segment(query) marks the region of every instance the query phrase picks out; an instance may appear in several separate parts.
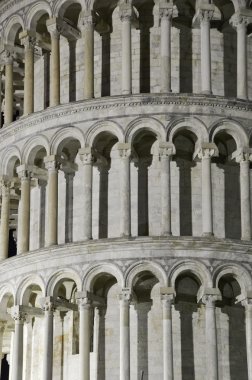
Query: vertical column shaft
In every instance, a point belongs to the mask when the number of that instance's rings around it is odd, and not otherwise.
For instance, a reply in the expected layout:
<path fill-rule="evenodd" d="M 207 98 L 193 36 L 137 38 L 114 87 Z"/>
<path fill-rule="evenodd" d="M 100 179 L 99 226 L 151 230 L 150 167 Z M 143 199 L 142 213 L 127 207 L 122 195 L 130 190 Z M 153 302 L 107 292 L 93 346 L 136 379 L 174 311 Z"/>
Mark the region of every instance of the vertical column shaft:
<path fill-rule="evenodd" d="M 121 173 L 120 177 L 121 191 L 121 197 L 120 195 L 121 203 L 121 227 L 120 236 L 131 236 L 131 214 L 130 209 L 131 205 L 130 200 L 131 199 L 130 194 L 131 189 L 130 188 L 130 160 L 131 150 L 129 144 L 120 144 L 119 149 L 119 153 L 121 157 Z"/>
<path fill-rule="evenodd" d="M 90 312 L 91 306 L 89 302 L 85 299 L 79 303 L 79 314 L 80 318 L 79 333 L 79 347 L 80 367 L 80 380 L 90 380 Z"/>
<path fill-rule="evenodd" d="M 202 92 L 206 94 L 212 94 L 211 73 L 211 55 L 210 32 L 210 21 L 213 15 L 213 11 L 204 10 L 200 10 L 200 19 L 201 41 L 201 84 Z"/>
<path fill-rule="evenodd" d="M 249 167 L 250 161 L 246 159 L 244 161 L 243 158 L 240 162 L 240 191 L 241 213 L 241 239 L 246 240 L 250 240 L 251 238 L 251 227 L 250 204 L 250 176 Z"/>
<path fill-rule="evenodd" d="M 165 3 L 161 6 L 160 4 L 160 20 L 161 18 L 160 27 L 160 44 L 161 50 L 160 48 L 161 70 L 161 77 L 160 88 L 162 93 L 171 92 L 171 23 L 173 11 L 173 5 L 167 4 Z"/>
<path fill-rule="evenodd" d="M 123 3 L 120 7 L 120 13 L 122 29 L 122 94 L 128 95 L 132 93 L 132 63 L 131 30 L 132 7 L 132 5 Z"/>
<path fill-rule="evenodd" d="M 8 258 L 9 235 L 9 224 L 10 202 L 10 185 L 7 181 L 3 181 L 2 186 L 2 201 L 1 214 L 0 235 L 0 242 L 1 246 L 0 255 L 0 260 L 4 260 L 4 259 Z"/>
<path fill-rule="evenodd" d="M 245 305 L 245 319 L 246 339 L 246 344 L 247 356 L 248 376 L 248 380 L 252 380 L 252 309 L 251 298 L 250 300 L 246 301 L 244 307 Z"/>
<path fill-rule="evenodd" d="M 21 311 L 20 310 L 18 306 L 12 308 L 12 316 L 15 322 L 14 342 L 13 346 L 12 367 L 12 380 L 22 380 L 23 376 L 23 330 L 25 318 L 25 314 Z"/>
<path fill-rule="evenodd" d="M 129 313 L 130 303 L 130 296 L 129 291 L 125 289 L 120 295 L 119 299 L 120 305 L 120 380 L 130 380 L 130 317 Z"/>
<path fill-rule="evenodd" d="M 92 239 L 92 188 L 93 166 L 92 167 L 93 160 L 92 152 L 91 148 L 84 148 L 79 150 L 80 157 L 83 163 L 83 168 L 84 190 L 83 198 L 84 206 L 84 211 L 85 209 L 84 215 L 83 236 L 83 240 Z"/>
<path fill-rule="evenodd" d="M 7 52 L 8 56 L 7 58 L 6 56 L 5 69 L 5 123 L 6 125 L 10 124 L 13 120 L 13 58 Z"/>
<path fill-rule="evenodd" d="M 163 312 L 163 380 L 173 380 L 173 348 L 172 325 L 172 307 L 173 295 L 161 295 L 162 304 Z"/>
<path fill-rule="evenodd" d="M 46 24 L 49 32 L 51 36 L 51 73 L 50 71 L 51 77 L 51 81 L 50 102 L 50 107 L 56 106 L 60 104 L 60 33 L 61 27 L 60 27 L 56 18 L 52 18 L 47 20 Z"/>
<path fill-rule="evenodd" d="M 55 308 L 52 300 L 48 297 L 45 302 L 43 306 L 44 312 L 44 343 L 43 366 L 43 371 L 42 380 L 53 380 L 53 347 L 54 333 L 53 328 L 54 314 Z"/>
<path fill-rule="evenodd" d="M 1 368 L 3 353 L 3 336 L 5 328 L 6 322 L 2 321 L 1 323 L 0 321 L 0 379 L 1 377 Z"/>
<path fill-rule="evenodd" d="M 171 235 L 171 190 L 170 185 L 171 187 L 170 180 L 170 161 L 172 153 L 172 148 L 167 147 L 163 146 L 164 147 L 160 147 L 161 170 L 161 231 L 162 235 L 167 236 Z"/>
<path fill-rule="evenodd" d="M 21 181 L 21 196 L 19 209 L 18 216 L 18 232 L 17 253 L 20 254 L 29 251 L 29 246 L 30 224 L 30 174 L 23 164 L 17 170 L 19 176 Z"/>
<path fill-rule="evenodd" d="M 47 227 L 46 240 L 45 242 L 46 246 L 50 246 L 54 245 L 58 243 L 58 164 L 56 156 L 49 156 L 44 158 L 45 165 L 48 171 L 47 197 Z"/>
<path fill-rule="evenodd" d="M 84 43 L 84 53 L 85 51 L 84 57 L 85 61 L 84 84 L 84 98 L 86 99 L 90 99 L 94 97 L 94 32 L 93 17 L 91 13 L 83 17 L 85 18 L 84 19 L 83 33 Z"/>
<path fill-rule="evenodd" d="M 34 45 L 35 39 L 29 36 L 26 31 L 25 37 L 23 39 L 21 33 L 21 40 L 23 44 L 25 47 L 25 68 L 24 89 L 24 115 L 26 115 L 31 114 L 34 110 Z"/>

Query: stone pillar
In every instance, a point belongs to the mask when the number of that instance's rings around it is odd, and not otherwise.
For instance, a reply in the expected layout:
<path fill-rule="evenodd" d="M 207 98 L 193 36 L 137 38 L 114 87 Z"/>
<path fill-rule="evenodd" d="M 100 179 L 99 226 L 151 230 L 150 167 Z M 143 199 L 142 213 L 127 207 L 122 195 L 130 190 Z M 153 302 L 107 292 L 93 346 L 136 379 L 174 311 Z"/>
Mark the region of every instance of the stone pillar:
<path fill-rule="evenodd" d="M 248 380 L 252 380 L 252 298 L 248 298 L 243 301 L 242 300 L 242 304 L 245 308 L 245 319 L 246 339 L 246 344 L 247 358 L 248 376 Z"/>
<path fill-rule="evenodd" d="M 80 158 L 83 164 L 84 190 L 83 199 L 85 212 L 84 213 L 83 240 L 92 239 L 92 188 L 93 166 L 93 158 L 92 149 L 90 147 L 79 149 Z"/>
<path fill-rule="evenodd" d="M 30 185 L 31 173 L 27 169 L 25 165 L 22 165 L 17 168 L 17 172 L 21 182 L 21 194 L 19 210 L 18 215 L 18 234 L 17 249 L 17 253 L 20 254 L 29 251 L 29 246 L 30 224 Z"/>
<path fill-rule="evenodd" d="M 174 300 L 174 292 L 173 288 L 161 288 L 161 298 L 163 314 L 163 380 L 173 380 L 173 346 L 172 325 L 172 304 Z"/>
<path fill-rule="evenodd" d="M 0 235 L 0 260 L 4 260 L 4 259 L 8 258 L 9 238 L 9 224 L 10 202 L 10 183 L 7 178 L 2 178 L 1 189 L 2 199 L 1 214 Z"/>
<path fill-rule="evenodd" d="M 213 17 L 214 11 L 214 4 L 210 4 L 198 9 L 193 21 L 195 23 L 200 24 L 201 36 L 201 89 L 203 94 L 212 94 L 211 71 L 211 54 L 210 31 L 210 22 Z"/>
<path fill-rule="evenodd" d="M 170 163 L 171 157 L 175 152 L 173 145 L 169 143 L 161 143 L 159 148 L 159 152 L 161 164 L 161 233 L 163 236 L 167 236 L 171 235 L 171 195 L 170 172 Z"/>
<path fill-rule="evenodd" d="M 133 12 L 131 3 L 126 2 L 120 3 L 120 17 L 122 24 L 122 45 L 121 43 L 122 51 L 122 95 L 128 95 L 132 93 L 132 58 L 131 35 L 131 24 L 132 16 Z"/>
<path fill-rule="evenodd" d="M 251 231 L 250 200 L 250 172 L 249 168 L 252 155 L 248 152 L 247 154 L 242 152 L 236 157 L 236 161 L 240 164 L 240 193 L 241 215 L 241 240 L 251 240 Z"/>
<path fill-rule="evenodd" d="M 216 156 L 218 151 L 216 145 L 212 143 L 206 143 L 202 145 L 202 146 L 197 156 L 201 159 L 202 167 L 202 180 L 201 178 L 202 184 L 202 232 L 203 236 L 213 236 L 213 221 L 212 198 L 212 192 L 211 169 L 211 157 Z"/>
<path fill-rule="evenodd" d="M 25 48 L 25 67 L 24 90 L 24 116 L 30 114 L 34 112 L 34 52 L 35 38 L 29 35 L 29 32 L 25 31 L 20 34 L 20 37 L 21 41 Z"/>
<path fill-rule="evenodd" d="M 2 105 L 3 95 L 2 97 L 3 85 L 2 80 L 3 68 L 4 67 L 0 66 L 0 128 L 1 128 L 3 123 L 2 120 Z"/>
<path fill-rule="evenodd" d="M 79 305 L 79 351 L 80 365 L 79 380 L 90 380 L 90 338 L 91 338 L 90 334 L 91 328 L 90 324 L 91 310 L 91 302 L 87 292 L 83 292 L 83 295 L 80 291 L 80 295 L 77 294 L 77 301 Z"/>
<path fill-rule="evenodd" d="M 54 155 L 44 157 L 45 166 L 48 171 L 47 197 L 47 203 L 46 201 L 47 209 L 47 221 L 45 242 L 45 246 L 49 247 L 58 243 L 58 176 L 59 164 L 58 157 Z"/>
<path fill-rule="evenodd" d="M 236 12 L 231 18 L 230 21 L 231 25 L 236 29 L 237 33 L 237 98 L 244 99 L 246 100 L 248 97 L 247 69 L 247 26 L 250 22 L 250 18 L 242 15 Z"/>
<path fill-rule="evenodd" d="M 3 351 L 3 336 L 6 325 L 6 321 L 0 321 L 0 379 L 1 377 L 1 367 L 3 354 L 2 349 Z"/>
<path fill-rule="evenodd" d="M 65 171 L 66 189 L 66 200 L 65 227 L 65 239 L 66 243 L 74 241 L 73 240 L 73 191 L 74 187 L 73 187 L 75 172 L 73 171 Z"/>
<path fill-rule="evenodd" d="M 160 59 L 161 63 L 160 82 L 160 91 L 163 93 L 167 93 L 171 92 L 171 26 L 172 18 L 177 15 L 177 11 L 173 6 L 173 1 L 168 3 L 162 3 L 159 5 L 160 25 Z M 176 14 L 174 14 L 174 9 L 175 11 Z"/>
<path fill-rule="evenodd" d="M 12 376 L 11 380 L 22 380 L 23 378 L 23 331 L 24 323 L 26 318 L 26 314 L 22 311 L 22 307 L 18 306 L 14 306 L 12 309 L 12 318 L 14 319 L 15 323 L 14 342 L 13 346 L 12 361 Z"/>
<path fill-rule="evenodd" d="M 43 366 L 43 371 L 42 380 L 53 380 L 53 348 L 54 336 L 53 325 L 55 308 L 54 301 L 52 297 L 47 297 L 42 299 L 41 298 L 42 308 L 44 311 L 44 343 Z"/>
<path fill-rule="evenodd" d="M 131 235 L 131 198 L 130 194 L 131 190 L 130 185 L 130 164 L 131 148 L 130 144 L 118 143 L 118 148 L 121 159 L 120 183 L 120 193 L 121 191 L 120 198 L 121 221 L 120 228 L 120 236 L 126 237 Z"/>
<path fill-rule="evenodd" d="M 50 107 L 56 106 L 60 104 L 60 33 L 61 29 L 57 23 L 57 19 L 53 18 L 46 21 L 48 31 L 51 36 L 51 80 L 50 103 Z"/>
<path fill-rule="evenodd" d="M 129 315 L 130 307 L 131 295 L 129 289 L 123 289 L 119 296 L 120 308 L 120 380 L 130 380 L 130 313 Z"/>
<path fill-rule="evenodd" d="M 202 298 L 202 303 L 205 304 L 205 337 L 206 347 L 205 345 L 206 353 L 206 371 L 208 380 L 218 380 L 218 362 L 217 339 L 216 321 L 215 308 L 215 303 L 217 300 L 221 300 L 221 297 L 219 289 L 208 289 L 211 290 L 211 294 L 204 294 Z"/>
<path fill-rule="evenodd" d="M 87 10 L 89 11 L 84 12 L 82 28 L 82 34 L 84 41 L 84 57 L 85 61 L 84 63 L 85 67 L 84 74 L 84 99 L 90 99 L 94 97 L 94 25 L 93 14 L 91 10 Z"/>
<path fill-rule="evenodd" d="M 6 49 L 4 52 L 5 72 L 5 108 L 4 115 L 5 119 L 4 124 L 6 125 L 10 124 L 13 120 L 13 90 L 14 92 L 13 85 L 13 57 L 10 52 L 9 53 Z"/>

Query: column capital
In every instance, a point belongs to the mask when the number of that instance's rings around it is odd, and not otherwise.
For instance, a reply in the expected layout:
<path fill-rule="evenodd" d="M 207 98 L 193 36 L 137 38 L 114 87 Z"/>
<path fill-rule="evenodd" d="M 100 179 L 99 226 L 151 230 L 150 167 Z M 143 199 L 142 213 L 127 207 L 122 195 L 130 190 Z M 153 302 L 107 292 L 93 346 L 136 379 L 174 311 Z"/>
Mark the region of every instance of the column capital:
<path fill-rule="evenodd" d="M 132 151 L 132 149 L 131 144 L 127 143 L 119 143 L 118 142 L 117 147 L 119 154 L 119 156 L 122 158 L 130 158 Z"/>
<path fill-rule="evenodd" d="M 56 308 L 55 299 L 53 297 L 47 296 L 49 297 L 43 297 L 40 299 L 40 303 L 41 307 L 44 312 L 53 313 L 55 312 Z"/>
<path fill-rule="evenodd" d="M 49 155 L 44 157 L 45 168 L 49 171 L 54 171 L 59 169 L 60 167 L 61 161 L 59 156 L 55 155 Z"/>
<path fill-rule="evenodd" d="M 213 157 L 217 157 L 218 155 L 218 150 L 217 146 L 213 143 L 203 143 L 200 148 L 198 152 L 197 153 L 197 157 L 198 155 L 199 159 L 208 159 Z"/>
<path fill-rule="evenodd" d="M 178 11 L 177 7 L 173 5 L 173 1 L 167 3 L 165 2 L 160 2 L 159 5 L 159 16 L 160 20 L 162 19 L 166 19 L 170 21 L 171 21 L 172 18 L 178 17 Z"/>
<path fill-rule="evenodd" d="M 169 304 L 171 305 L 174 301 L 176 293 L 173 287 L 161 287 L 160 290 L 160 297 L 163 304 Z"/>
<path fill-rule="evenodd" d="M 203 23 L 210 23 L 210 22 L 213 18 L 215 10 L 215 8 L 214 4 L 209 4 L 205 5 L 202 5 L 198 8 L 197 9 L 195 15 L 193 19 L 193 25 L 197 27 L 201 25 Z"/>
<path fill-rule="evenodd" d="M 201 301 L 205 306 L 209 307 L 213 307 L 216 301 L 221 301 L 222 299 L 222 297 L 219 289 L 217 288 L 206 288 L 201 291 L 197 298 L 198 298 L 198 302 Z"/>
<path fill-rule="evenodd" d="M 132 4 L 124 1 L 119 6 L 119 14 L 121 21 L 126 21 L 130 22 L 132 20 L 133 16 L 133 9 Z"/>
<path fill-rule="evenodd" d="M 230 18 L 229 22 L 231 26 L 235 29 L 244 28 L 242 27 L 247 27 L 252 21 L 252 15 L 248 15 L 240 12 L 239 10 L 238 12 L 234 13 L 232 17 Z"/>
<path fill-rule="evenodd" d="M 36 40 L 36 34 L 31 31 L 25 30 L 26 31 L 22 31 L 19 35 L 19 39 L 21 40 L 21 44 L 24 45 L 25 49 L 33 49 L 35 48 Z"/>
<path fill-rule="evenodd" d="M 23 322 L 23 323 L 27 321 L 28 316 L 27 312 L 25 312 L 21 306 L 16 305 L 11 308 L 11 317 L 15 320 L 13 321 L 18 321 Z"/>
<path fill-rule="evenodd" d="M 79 310 L 88 309 L 91 307 L 92 301 L 92 296 L 90 292 L 86 291 L 81 291 L 76 293 L 76 299 L 79 309 Z"/>
<path fill-rule="evenodd" d="M 2 197 L 7 196 L 9 196 L 10 192 L 11 184 L 11 180 L 8 178 L 9 177 L 4 175 L 0 177 L 0 194 Z"/>
<path fill-rule="evenodd" d="M 95 23 L 95 14 L 93 10 L 89 9 L 82 12 L 81 11 L 80 20 L 80 24 L 79 26 L 82 32 L 87 28 L 93 27 Z"/>
<path fill-rule="evenodd" d="M 161 157 L 165 156 L 169 156 L 169 157 L 176 154 L 176 150 L 175 145 L 169 142 L 160 142 L 159 145 L 159 156 Z"/>
<path fill-rule="evenodd" d="M 16 173 L 17 171 L 18 176 L 21 180 L 30 179 L 31 179 L 31 171 L 28 167 L 28 166 L 24 164 L 22 165 L 21 165 L 16 168 Z"/>
<path fill-rule="evenodd" d="M 51 18 L 46 21 L 46 23 L 47 29 L 51 36 L 51 38 L 57 39 L 59 40 L 62 31 L 62 27 L 59 23 L 57 18 Z"/>
<path fill-rule="evenodd" d="M 237 150 L 233 153 L 231 158 L 235 160 L 236 162 L 241 164 L 245 162 L 249 162 L 252 161 L 252 149 L 248 148 L 247 149 L 243 149 Z"/>
<path fill-rule="evenodd" d="M 13 64 L 14 56 L 13 52 L 12 52 L 6 48 L 6 49 L 3 50 L 1 54 L 1 61 L 2 61 L 4 65 L 8 65 Z"/>
<path fill-rule="evenodd" d="M 127 288 L 123 288 L 122 287 L 121 292 L 118 297 L 119 297 L 119 300 L 123 302 L 127 302 L 130 303 L 132 299 L 131 289 Z"/>
<path fill-rule="evenodd" d="M 85 165 L 89 165 L 93 163 L 94 162 L 94 158 L 93 149 L 90 147 L 83 147 L 85 148 L 80 148 L 78 152 L 80 158 L 84 166 Z"/>

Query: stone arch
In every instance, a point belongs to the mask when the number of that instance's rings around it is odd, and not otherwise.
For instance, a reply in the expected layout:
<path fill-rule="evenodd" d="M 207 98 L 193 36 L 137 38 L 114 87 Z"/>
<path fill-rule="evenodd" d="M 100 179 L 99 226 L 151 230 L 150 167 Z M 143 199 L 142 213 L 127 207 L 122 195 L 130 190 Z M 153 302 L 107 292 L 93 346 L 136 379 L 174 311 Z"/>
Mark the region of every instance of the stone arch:
<path fill-rule="evenodd" d="M 214 139 L 216 135 L 220 132 L 225 132 L 231 136 L 232 136 L 236 143 L 237 147 L 237 149 L 241 149 L 249 146 L 249 139 L 242 125 L 236 121 L 232 120 L 223 119 L 213 124 L 210 128 L 209 136 L 211 142 L 214 142 Z"/>
<path fill-rule="evenodd" d="M 124 278 L 122 273 L 119 267 L 114 264 L 106 263 L 104 263 L 99 265 L 93 266 L 87 270 L 84 276 L 83 280 L 83 284 L 82 288 L 88 291 L 92 291 L 93 287 L 95 281 L 98 276 L 104 273 L 106 273 L 116 278 L 118 285 L 122 287 L 123 288 L 125 284 Z"/>
<path fill-rule="evenodd" d="M 62 128 L 58 131 L 56 133 L 53 137 L 50 146 L 50 154 L 56 155 L 58 150 L 60 146 L 63 141 L 75 139 L 79 141 L 82 148 L 85 145 L 83 133 L 78 128 L 72 127 L 68 127 L 66 128 Z"/>
<path fill-rule="evenodd" d="M 242 266 L 234 264 L 225 264 L 216 269 L 213 274 L 213 281 L 214 287 L 218 288 L 218 285 L 221 278 L 226 275 L 232 275 L 238 283 L 241 289 L 242 294 L 245 298 L 246 297 L 247 291 L 251 291 L 252 289 L 252 278 L 250 274 L 247 269 L 246 269 Z"/>
<path fill-rule="evenodd" d="M 15 15 L 11 17 L 5 27 L 4 32 L 4 39 L 5 43 L 14 45 L 15 36 L 17 32 L 20 27 L 24 30 L 24 24 L 23 20 L 21 16 L 17 14 L 15 14 Z"/>
<path fill-rule="evenodd" d="M 44 147 L 46 151 L 47 155 L 49 155 L 49 151 L 50 152 L 48 139 L 44 136 L 43 135 L 33 136 L 30 140 L 29 139 L 26 143 L 23 150 L 22 155 L 22 163 L 27 164 L 30 156 L 33 150 L 41 149 L 39 148 Z"/>
<path fill-rule="evenodd" d="M 124 137 L 122 128 L 119 124 L 109 120 L 101 122 L 98 122 L 89 128 L 86 135 L 86 146 L 92 146 L 96 138 L 100 133 L 105 132 L 109 133 L 113 135 L 117 138 L 119 142 L 124 142 Z"/>
<path fill-rule="evenodd" d="M 82 7 L 82 3 L 81 0 L 73 0 L 75 1 L 69 0 L 57 0 L 53 6 L 53 13 L 55 17 L 63 16 L 64 13 L 68 6 L 72 5 L 74 3 L 80 4 Z"/>
<path fill-rule="evenodd" d="M 170 270 L 168 276 L 168 281 L 169 285 L 175 288 L 175 282 L 179 275 L 183 273 L 189 273 L 195 276 L 200 282 L 202 287 L 207 288 L 211 288 L 212 286 L 212 280 L 211 275 L 209 271 L 205 265 L 198 261 L 189 260 L 176 263 Z"/>
<path fill-rule="evenodd" d="M 50 16 L 48 17 L 52 17 L 52 11 L 50 5 L 47 3 L 49 2 L 43 1 L 42 0 L 38 2 L 37 1 L 35 5 L 31 7 L 27 15 L 25 25 L 28 30 L 35 30 L 36 28 L 36 24 L 39 19 L 42 15 L 47 13 Z"/>
<path fill-rule="evenodd" d="M 197 145 L 199 145 L 204 142 L 208 142 L 209 141 L 209 137 L 206 125 L 200 120 L 198 118 L 192 117 L 186 117 L 182 119 L 176 119 L 171 122 L 168 126 L 168 128 L 167 137 L 168 141 L 173 142 L 174 136 L 179 132 L 185 130 L 192 132 L 197 138 Z"/>
<path fill-rule="evenodd" d="M 56 272 L 52 275 L 51 276 L 46 285 L 46 290 L 45 292 L 46 296 L 53 296 L 55 293 L 57 286 L 60 282 L 61 280 L 66 279 L 72 280 L 72 281 L 76 283 L 77 289 L 79 292 L 81 289 L 81 280 L 80 276 L 75 270 L 71 269 L 64 269 L 66 270 L 61 270 Z"/>
<path fill-rule="evenodd" d="M 14 166 L 13 160 L 14 160 L 18 159 L 21 163 L 21 154 L 19 150 L 16 146 L 13 145 L 5 149 L 1 156 L 2 157 L 1 164 L 1 173 L 2 175 L 6 175 L 10 174 L 10 168 L 12 164 Z"/>
<path fill-rule="evenodd" d="M 0 311 L 6 302 L 7 305 L 7 298 L 13 297 L 14 304 L 16 304 L 16 293 L 14 287 L 10 283 L 0 288 Z"/>
<path fill-rule="evenodd" d="M 156 135 L 158 141 L 166 141 L 165 127 L 164 126 L 161 122 L 156 119 L 151 117 L 145 118 L 141 117 L 132 121 L 127 127 L 125 135 L 125 141 L 132 144 L 136 135 L 140 132 L 138 131 L 145 130 L 154 133 L 154 135 Z"/>
<path fill-rule="evenodd" d="M 26 291 L 28 290 L 29 286 L 34 285 L 36 285 L 40 287 L 41 291 L 43 296 L 45 296 L 45 283 L 42 277 L 43 276 L 37 275 L 39 274 L 36 274 L 29 276 L 24 279 L 19 283 L 18 282 L 17 291 L 17 303 L 21 305 L 22 304 L 24 304 L 25 300 L 24 301 Z"/>
<path fill-rule="evenodd" d="M 160 286 L 164 286 L 163 287 L 167 286 L 167 276 L 163 268 L 158 264 L 153 262 L 145 261 L 144 262 L 136 263 L 129 267 L 125 275 L 125 287 L 128 288 L 132 289 L 134 281 L 137 275 L 144 271 L 146 271 L 150 272 L 156 277 L 160 284 Z"/>

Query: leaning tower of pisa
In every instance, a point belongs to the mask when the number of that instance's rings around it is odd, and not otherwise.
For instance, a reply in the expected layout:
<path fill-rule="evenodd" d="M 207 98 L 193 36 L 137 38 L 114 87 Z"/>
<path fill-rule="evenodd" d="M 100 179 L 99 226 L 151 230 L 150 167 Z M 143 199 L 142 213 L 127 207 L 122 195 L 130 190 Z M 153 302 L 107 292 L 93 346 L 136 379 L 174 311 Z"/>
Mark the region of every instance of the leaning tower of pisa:
<path fill-rule="evenodd" d="M 0 338 L 1 380 L 252 380 L 252 269 L 251 218 L 252 180 L 251 176 L 252 140 L 252 6 L 245 0 L 0 0 L 0 108 L 1 115 L 0 146 Z"/>

